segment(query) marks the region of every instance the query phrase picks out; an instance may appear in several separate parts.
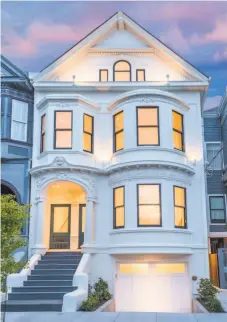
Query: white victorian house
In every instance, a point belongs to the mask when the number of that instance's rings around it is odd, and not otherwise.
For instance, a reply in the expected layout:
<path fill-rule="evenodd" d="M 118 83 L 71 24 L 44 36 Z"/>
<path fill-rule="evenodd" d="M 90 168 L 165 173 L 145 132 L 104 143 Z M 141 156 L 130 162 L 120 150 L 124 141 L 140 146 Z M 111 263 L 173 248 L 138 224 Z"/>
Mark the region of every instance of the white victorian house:
<path fill-rule="evenodd" d="M 190 312 L 192 299 L 197 290 L 199 278 L 209 276 L 203 147 L 201 114 L 210 79 L 153 36 L 125 14 L 119 12 L 106 21 L 36 76 L 33 83 L 35 89 L 34 106 L 34 117 L 33 154 L 31 174 L 31 213 L 29 247 L 30 254 L 44 254 L 49 250 L 64 251 L 81 251 L 84 255 L 81 261 L 89 261 L 88 277 L 91 284 L 100 277 L 107 281 L 115 301 L 116 311 Z"/>

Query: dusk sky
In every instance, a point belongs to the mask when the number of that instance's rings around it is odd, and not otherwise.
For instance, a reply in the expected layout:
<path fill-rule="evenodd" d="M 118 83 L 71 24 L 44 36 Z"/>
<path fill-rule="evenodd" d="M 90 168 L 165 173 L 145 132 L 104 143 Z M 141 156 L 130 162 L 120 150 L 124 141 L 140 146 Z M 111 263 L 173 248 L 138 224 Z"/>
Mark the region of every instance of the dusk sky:
<path fill-rule="evenodd" d="M 201 71 L 212 78 L 208 96 L 207 108 L 209 108 L 218 104 L 227 84 L 227 2 L 144 2 L 140 1 L 130 2 L 69 2 L 65 1 L 59 2 L 6 2 L 2 3 L 2 54 L 22 69 L 26 71 L 37 72 L 51 62 L 88 33 L 119 10 L 123 11 L 154 35 L 172 48 Z"/>

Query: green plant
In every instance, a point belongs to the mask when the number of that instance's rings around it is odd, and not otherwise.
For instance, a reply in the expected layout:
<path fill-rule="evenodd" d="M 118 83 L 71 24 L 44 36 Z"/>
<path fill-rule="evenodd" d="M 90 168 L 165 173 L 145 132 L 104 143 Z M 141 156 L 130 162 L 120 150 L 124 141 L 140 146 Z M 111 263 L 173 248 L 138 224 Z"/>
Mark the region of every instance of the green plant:
<path fill-rule="evenodd" d="M 108 283 L 101 278 L 99 278 L 98 282 L 95 283 L 94 286 L 95 293 L 98 295 L 100 302 L 109 300 L 111 297 L 111 295 L 108 290 Z"/>
<path fill-rule="evenodd" d="M 5 285 L 7 276 L 12 273 L 16 272 L 23 267 L 24 263 L 17 263 L 13 256 L 13 252 L 18 248 L 26 245 L 26 241 L 19 237 L 22 228 L 25 220 L 28 216 L 29 205 L 21 205 L 16 202 L 14 196 L 10 195 L 2 195 L 1 198 L 1 283 L 4 292 L 6 290 Z"/>
<path fill-rule="evenodd" d="M 220 302 L 216 297 L 216 294 L 220 292 L 215 288 L 210 279 L 204 278 L 203 277 L 200 281 L 198 291 L 199 299 L 205 306 L 210 312 L 224 312 Z"/>
<path fill-rule="evenodd" d="M 83 302 L 80 308 L 81 311 L 94 311 L 97 307 L 99 303 L 99 296 L 98 298 L 97 294 L 93 293 L 92 294 L 88 296 L 87 300 L 83 301 Z"/>

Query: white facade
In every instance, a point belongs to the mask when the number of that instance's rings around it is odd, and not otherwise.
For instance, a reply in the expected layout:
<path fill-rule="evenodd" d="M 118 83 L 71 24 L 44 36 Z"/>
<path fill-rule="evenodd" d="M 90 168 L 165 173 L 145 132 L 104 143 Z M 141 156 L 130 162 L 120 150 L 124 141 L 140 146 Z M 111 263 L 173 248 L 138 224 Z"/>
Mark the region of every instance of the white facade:
<path fill-rule="evenodd" d="M 86 204 L 86 220 L 82 253 L 92 253 L 90 280 L 91 284 L 100 277 L 108 281 L 111 291 L 114 295 L 118 310 L 157 311 L 191 311 L 191 297 L 196 293 L 199 278 L 208 276 L 207 232 L 201 110 L 209 81 L 206 77 L 178 56 L 122 13 L 118 13 L 102 25 L 55 62 L 41 72 L 34 80 L 35 94 L 34 117 L 34 133 L 31 204 L 31 211 L 29 248 L 31 253 L 44 253 L 50 248 L 51 204 L 71 205 L 70 250 L 78 250 L 80 205 Z M 160 185 L 160 226 L 138 227 L 138 204 L 137 185 Z M 137 146 L 137 107 L 158 107 L 159 145 Z M 55 149 L 55 111 L 72 111 L 72 145 L 70 149 Z M 186 227 L 176 228 L 174 218 L 174 185 L 186 189 Z M 113 189 L 124 185 L 124 227 L 114 229 L 113 200 Z M 113 153 L 114 138 L 113 116 L 122 110 L 124 114 L 124 149 Z M 184 151 L 174 150 L 172 116 L 173 111 L 180 113 L 183 117 L 184 137 Z M 84 113 L 94 117 L 93 136 L 93 153 L 83 151 L 83 121 Z M 121 59 L 131 64 L 131 81 L 125 82 L 113 81 L 113 65 Z M 45 150 L 40 154 L 41 126 L 41 117 L 46 114 L 45 141 Z M 165 292 L 166 299 L 163 304 L 150 306 L 146 298 L 163 298 Z M 108 82 L 99 82 L 99 69 L 108 69 Z M 145 69 L 145 82 L 136 81 L 136 69 Z M 120 266 L 127 263 L 140 264 L 135 272 L 131 267 Z M 180 304 L 174 306 L 170 299 L 174 297 Z M 173 264 L 159 268 L 158 264 Z M 148 288 L 142 295 L 142 289 L 149 284 Z M 135 294 L 128 298 L 127 293 Z M 140 299 L 135 296 L 141 293 Z M 148 291 L 153 287 L 153 293 Z"/>

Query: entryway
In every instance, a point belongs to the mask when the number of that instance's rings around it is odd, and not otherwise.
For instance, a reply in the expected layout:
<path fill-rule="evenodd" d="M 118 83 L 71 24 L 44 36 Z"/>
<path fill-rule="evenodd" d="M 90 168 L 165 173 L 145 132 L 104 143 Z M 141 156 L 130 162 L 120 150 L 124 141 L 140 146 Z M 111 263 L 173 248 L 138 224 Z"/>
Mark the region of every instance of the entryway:
<path fill-rule="evenodd" d="M 164 262 L 152 263 L 117 263 L 117 270 L 115 288 L 115 297 L 116 311 L 119 312 L 123 311 L 140 312 L 191 312 L 191 298 L 187 268 L 187 263 L 168 263 Z"/>

